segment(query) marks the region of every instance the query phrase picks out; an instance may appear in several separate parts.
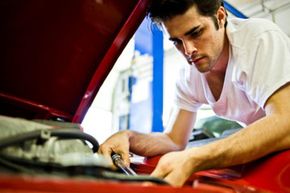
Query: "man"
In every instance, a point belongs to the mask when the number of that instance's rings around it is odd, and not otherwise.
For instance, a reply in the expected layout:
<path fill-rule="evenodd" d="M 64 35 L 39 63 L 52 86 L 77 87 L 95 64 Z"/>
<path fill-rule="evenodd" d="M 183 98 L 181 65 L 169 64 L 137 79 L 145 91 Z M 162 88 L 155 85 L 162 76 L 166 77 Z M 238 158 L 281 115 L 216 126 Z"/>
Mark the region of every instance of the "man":
<path fill-rule="evenodd" d="M 151 156 L 165 154 L 160 160 L 152 175 L 163 178 L 174 186 L 182 186 L 188 177 L 194 172 L 207 169 L 225 167 L 245 163 L 256 159 L 273 152 L 290 148 L 290 64 L 290 42 L 288 37 L 271 22 L 260 19 L 251 19 L 245 20 L 237 19 L 227 20 L 227 14 L 220 0 L 153 0 L 149 11 L 149 15 L 153 21 L 161 25 L 168 32 L 170 39 L 187 60 L 189 64 L 183 67 L 177 85 L 177 95 L 176 100 L 177 110 L 171 130 L 167 133 L 151 134 L 142 134 L 130 131 L 122 131 L 109 138 L 100 148 L 99 152 L 109 157 L 112 152 L 119 153 L 129 165 L 129 151 L 144 156 Z M 196 119 L 196 112 L 201 104 L 210 104 L 217 115 L 244 122 L 247 126 L 231 136 L 203 146 L 184 150 Z"/>

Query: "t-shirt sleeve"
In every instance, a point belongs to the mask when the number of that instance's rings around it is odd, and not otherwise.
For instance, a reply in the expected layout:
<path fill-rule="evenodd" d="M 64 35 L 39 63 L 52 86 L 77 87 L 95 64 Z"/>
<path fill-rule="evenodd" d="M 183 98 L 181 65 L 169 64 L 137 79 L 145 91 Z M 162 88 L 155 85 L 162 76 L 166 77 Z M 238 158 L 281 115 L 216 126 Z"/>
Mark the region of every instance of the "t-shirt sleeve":
<path fill-rule="evenodd" d="M 250 61 L 247 71 L 245 87 L 246 91 L 259 106 L 263 108 L 268 98 L 276 91 L 281 87 L 290 81 L 290 41 L 287 35 L 277 29 L 273 29 L 262 33 L 253 38 L 251 43 L 253 46 L 251 52 L 247 51 L 249 55 L 248 61 Z"/>
<path fill-rule="evenodd" d="M 185 70 L 187 69 L 181 69 L 179 73 L 179 76 L 176 82 L 175 92 L 175 96 L 174 100 L 175 104 L 178 108 L 186 110 L 192 112 L 197 112 L 197 111 L 202 104 L 199 102 L 196 95 L 199 93 L 199 89 L 195 87 L 197 83 L 193 80 L 188 81 L 189 78 L 187 73 L 191 73 L 188 71 Z"/>

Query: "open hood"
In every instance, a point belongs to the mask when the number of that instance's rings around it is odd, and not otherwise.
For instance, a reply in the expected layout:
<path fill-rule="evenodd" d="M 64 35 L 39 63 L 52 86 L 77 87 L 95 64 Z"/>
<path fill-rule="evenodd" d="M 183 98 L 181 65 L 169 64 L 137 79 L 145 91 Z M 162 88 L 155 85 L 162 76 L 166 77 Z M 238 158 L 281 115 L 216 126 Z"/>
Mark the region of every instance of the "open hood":
<path fill-rule="evenodd" d="M 121 52 L 140 24 L 145 16 L 148 0 L 129 0 L 123 1 L 113 0 L 11 0 L 0 1 L 0 62 L 1 66 L 0 75 L 0 114 L 25 118 L 60 119 L 80 123 L 99 89 Z"/>

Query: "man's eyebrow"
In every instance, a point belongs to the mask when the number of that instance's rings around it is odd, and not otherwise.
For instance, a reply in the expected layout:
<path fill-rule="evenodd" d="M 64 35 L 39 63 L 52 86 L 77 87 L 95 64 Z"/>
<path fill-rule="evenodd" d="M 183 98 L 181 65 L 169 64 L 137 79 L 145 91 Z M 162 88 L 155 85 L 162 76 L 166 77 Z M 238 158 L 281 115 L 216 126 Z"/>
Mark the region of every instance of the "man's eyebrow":
<path fill-rule="evenodd" d="M 200 28 L 200 25 L 192 28 L 184 34 L 185 36 L 189 35 L 193 33 Z"/>
<path fill-rule="evenodd" d="M 200 28 L 200 25 L 196 26 L 192 28 L 183 34 L 186 36 L 189 35 L 193 33 Z M 170 41 L 174 41 L 178 39 L 179 38 L 174 37 L 170 37 L 169 39 Z"/>

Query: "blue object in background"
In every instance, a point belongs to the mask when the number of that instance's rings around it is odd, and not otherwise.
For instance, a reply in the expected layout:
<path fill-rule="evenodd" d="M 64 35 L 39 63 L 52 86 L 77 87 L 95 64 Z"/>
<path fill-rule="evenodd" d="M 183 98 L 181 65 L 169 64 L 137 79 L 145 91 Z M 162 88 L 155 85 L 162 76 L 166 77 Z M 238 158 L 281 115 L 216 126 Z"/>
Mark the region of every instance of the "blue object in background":
<path fill-rule="evenodd" d="M 148 54 L 152 56 L 152 48 L 153 50 L 152 43 L 152 36 L 153 36 L 151 28 L 152 28 L 152 26 L 151 21 L 147 18 L 145 18 L 139 27 L 135 34 L 134 41 L 135 39 L 135 50 L 139 51 L 141 55 L 142 54 Z"/>
<path fill-rule="evenodd" d="M 224 1 L 224 6 L 226 9 L 227 10 L 235 16 L 241 18 L 249 18 L 241 12 L 229 3 L 226 1 Z"/>
<path fill-rule="evenodd" d="M 164 56 L 163 45 L 163 33 L 155 26 L 152 28 L 153 32 L 153 85 L 153 117 L 152 132 L 161 132 L 164 130 L 163 125 L 162 119 L 163 111 L 163 60 Z"/>
<path fill-rule="evenodd" d="M 148 18 L 145 18 L 141 25 L 135 34 L 135 50 L 139 51 L 141 55 L 142 54 L 147 54 L 153 56 L 153 72 L 152 83 L 150 86 L 151 92 L 147 97 L 151 97 L 146 100 L 138 103 L 137 104 L 131 101 L 130 120 L 130 129 L 135 130 L 147 130 L 141 129 L 148 126 L 149 123 L 151 128 L 150 131 L 153 132 L 163 132 L 163 124 L 162 120 L 163 110 L 163 33 L 154 25 L 151 22 Z M 138 80 L 136 85 L 138 87 Z"/>

